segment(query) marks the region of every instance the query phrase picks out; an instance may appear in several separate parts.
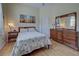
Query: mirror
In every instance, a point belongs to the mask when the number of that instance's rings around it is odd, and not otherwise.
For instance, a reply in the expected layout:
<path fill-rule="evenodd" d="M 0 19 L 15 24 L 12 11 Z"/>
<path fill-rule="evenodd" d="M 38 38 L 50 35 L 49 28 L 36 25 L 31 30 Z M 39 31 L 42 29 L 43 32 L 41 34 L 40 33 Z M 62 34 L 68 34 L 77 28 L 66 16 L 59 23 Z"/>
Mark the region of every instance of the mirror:
<path fill-rule="evenodd" d="M 76 30 L 76 12 L 72 13 L 70 13 L 65 15 L 59 16 L 56 17 L 55 22 L 55 26 L 56 28 L 60 28 L 71 29 Z"/>

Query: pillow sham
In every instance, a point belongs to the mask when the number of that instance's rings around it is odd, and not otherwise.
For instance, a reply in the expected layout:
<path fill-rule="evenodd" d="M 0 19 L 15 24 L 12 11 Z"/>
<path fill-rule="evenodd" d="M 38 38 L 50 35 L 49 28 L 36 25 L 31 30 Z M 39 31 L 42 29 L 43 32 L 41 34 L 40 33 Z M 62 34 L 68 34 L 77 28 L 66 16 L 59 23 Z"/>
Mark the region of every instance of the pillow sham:
<path fill-rule="evenodd" d="M 29 32 L 29 30 L 27 29 L 20 29 L 20 32 Z"/>
<path fill-rule="evenodd" d="M 35 28 L 29 28 L 29 32 L 35 32 L 36 31 Z"/>

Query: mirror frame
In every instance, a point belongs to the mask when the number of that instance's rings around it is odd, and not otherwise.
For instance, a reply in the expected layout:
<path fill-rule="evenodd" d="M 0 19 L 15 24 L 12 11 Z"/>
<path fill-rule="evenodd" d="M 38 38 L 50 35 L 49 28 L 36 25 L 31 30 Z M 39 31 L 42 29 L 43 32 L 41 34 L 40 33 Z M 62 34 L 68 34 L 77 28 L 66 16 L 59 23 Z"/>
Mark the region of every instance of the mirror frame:
<path fill-rule="evenodd" d="M 57 28 L 56 25 L 56 20 L 57 18 L 66 17 L 72 14 L 76 15 L 75 16 L 75 29 L 71 29 L 76 31 L 77 27 L 77 13 L 75 12 L 71 12 L 73 13 L 63 14 L 65 15 L 56 16 L 55 21 L 55 28 Z"/>

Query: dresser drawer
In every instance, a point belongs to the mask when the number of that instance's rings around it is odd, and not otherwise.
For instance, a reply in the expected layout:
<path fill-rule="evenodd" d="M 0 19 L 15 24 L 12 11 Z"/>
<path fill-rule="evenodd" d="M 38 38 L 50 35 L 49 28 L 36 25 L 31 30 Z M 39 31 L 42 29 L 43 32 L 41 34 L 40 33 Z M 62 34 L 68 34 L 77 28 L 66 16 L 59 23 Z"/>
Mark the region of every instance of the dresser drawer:
<path fill-rule="evenodd" d="M 74 33 L 70 34 L 69 33 L 67 34 L 68 33 L 63 33 L 63 36 L 72 37 L 76 37 L 76 34 L 72 34 Z"/>
<path fill-rule="evenodd" d="M 76 36 L 77 36 L 75 31 L 63 31 L 63 39 L 75 40 L 76 40 Z"/>
<path fill-rule="evenodd" d="M 62 39 L 62 32 L 57 32 L 57 35 L 58 39 Z"/>
<path fill-rule="evenodd" d="M 74 31 L 68 30 L 64 30 L 63 33 L 64 34 L 68 36 L 76 36 L 76 32 Z"/>
<path fill-rule="evenodd" d="M 76 40 L 76 36 L 69 36 L 63 35 L 63 39 L 75 40 Z"/>
<path fill-rule="evenodd" d="M 77 47 L 76 44 L 74 44 L 64 41 L 64 44 L 68 46 L 77 50 L 79 49 Z"/>
<path fill-rule="evenodd" d="M 76 45 L 76 40 L 64 39 L 63 38 L 64 42 L 74 45 Z"/>

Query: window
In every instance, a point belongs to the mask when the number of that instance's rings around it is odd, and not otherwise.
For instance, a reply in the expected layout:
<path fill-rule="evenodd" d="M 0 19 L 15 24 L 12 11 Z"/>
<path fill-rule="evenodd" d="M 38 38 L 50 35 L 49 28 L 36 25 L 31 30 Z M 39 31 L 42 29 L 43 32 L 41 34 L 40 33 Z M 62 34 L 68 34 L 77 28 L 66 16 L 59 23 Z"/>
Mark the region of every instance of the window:
<path fill-rule="evenodd" d="M 70 26 L 73 27 L 75 26 L 75 16 L 71 16 L 70 21 Z"/>

